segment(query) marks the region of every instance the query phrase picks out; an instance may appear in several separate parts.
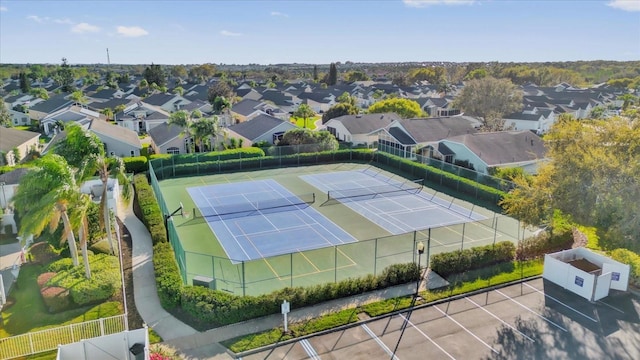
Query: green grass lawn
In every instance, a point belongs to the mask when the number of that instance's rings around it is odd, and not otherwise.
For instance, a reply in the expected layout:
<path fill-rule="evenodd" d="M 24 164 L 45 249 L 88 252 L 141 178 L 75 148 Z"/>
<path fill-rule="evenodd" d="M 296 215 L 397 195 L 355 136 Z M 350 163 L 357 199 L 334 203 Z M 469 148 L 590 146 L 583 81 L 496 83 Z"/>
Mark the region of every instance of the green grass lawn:
<path fill-rule="evenodd" d="M 54 314 L 48 313 L 40 294 L 36 280 L 38 275 L 44 271 L 44 266 L 31 264 L 22 266 L 18 279 L 17 285 L 12 288 L 9 295 L 12 305 L 3 307 L 2 316 L 5 324 L 0 329 L 0 338 L 7 337 L 64 325 L 118 315 L 123 313 L 122 306 L 119 302 L 109 301 L 98 305 L 78 308 Z"/>
<path fill-rule="evenodd" d="M 306 128 L 308 128 L 312 130 L 316 129 L 315 123 L 316 121 L 321 119 L 321 115 L 317 115 L 312 118 L 307 118 L 306 124 Z M 293 123 L 297 126 L 301 128 L 305 128 L 304 120 L 303 118 L 291 117 L 290 120 Z"/>

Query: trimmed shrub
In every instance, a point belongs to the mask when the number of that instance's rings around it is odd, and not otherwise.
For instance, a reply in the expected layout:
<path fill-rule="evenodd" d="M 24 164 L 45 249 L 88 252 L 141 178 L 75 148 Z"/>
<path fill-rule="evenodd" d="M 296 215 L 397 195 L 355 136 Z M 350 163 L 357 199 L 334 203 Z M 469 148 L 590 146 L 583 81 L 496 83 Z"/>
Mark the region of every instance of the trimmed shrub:
<path fill-rule="evenodd" d="M 37 278 L 37 283 L 40 288 L 44 287 L 47 283 L 56 273 L 54 272 L 47 272 L 40 274 Z"/>
<path fill-rule="evenodd" d="M 142 221 L 150 232 L 153 244 L 160 242 L 167 242 L 166 231 L 164 223 L 164 218 L 157 201 L 154 195 L 153 190 L 149 184 L 145 175 L 141 174 L 134 175 L 135 198 L 136 198 L 142 214 Z"/>
<path fill-rule="evenodd" d="M 73 305 L 71 300 L 69 291 L 65 288 L 52 286 L 46 286 L 41 289 L 40 292 L 48 312 L 53 313 L 60 312 L 71 308 Z"/>
<path fill-rule="evenodd" d="M 286 299 L 297 307 L 309 306 L 333 299 L 355 295 L 385 287 L 416 281 L 420 275 L 416 263 L 409 264 L 398 264 L 387 267 L 379 277 L 371 275 L 360 278 L 351 278 L 335 283 L 330 283 L 309 287 L 289 287 L 261 296 L 238 296 L 221 291 L 208 289 L 203 287 L 185 286 L 182 291 L 180 302 L 183 310 L 188 313 L 197 321 L 208 326 L 214 325 L 219 326 L 234 323 L 272 314 L 279 312 L 282 300 Z"/>
<path fill-rule="evenodd" d="M 49 280 L 48 284 L 53 287 L 60 287 L 69 290 L 72 301 L 77 305 L 82 306 L 100 302 L 108 299 L 119 291 L 121 284 L 118 259 L 117 257 L 103 254 L 89 256 L 89 261 L 92 275 L 91 279 L 86 279 L 83 265 L 81 264 L 75 267 L 68 267 L 71 259 L 62 259 L 49 265 L 49 270 L 56 269 L 61 269 L 56 275 Z"/>
<path fill-rule="evenodd" d="M 431 260 L 431 269 L 443 277 L 485 267 L 504 262 L 514 261 L 516 250 L 515 245 L 509 241 L 503 241 L 495 244 L 450 252 L 432 255 Z"/>
<path fill-rule="evenodd" d="M 615 249 L 608 254 L 613 259 L 622 263 L 630 265 L 630 282 L 633 286 L 640 287 L 640 256 L 632 251 L 625 249 Z"/>
<path fill-rule="evenodd" d="M 136 173 L 146 172 L 148 169 L 148 161 L 147 157 L 143 156 L 139 156 L 135 157 L 128 157 L 122 158 L 125 168 L 126 173 L 131 173 L 138 174 Z"/>
<path fill-rule="evenodd" d="M 54 259 L 58 257 L 58 255 L 55 251 L 52 245 L 46 242 L 37 242 L 32 245 L 29 249 L 30 258 L 32 262 L 39 263 L 47 263 Z"/>
<path fill-rule="evenodd" d="M 166 242 L 159 242 L 154 247 L 153 260 L 155 271 L 155 275 L 157 290 L 162 306 L 167 309 L 171 309 L 180 305 L 181 293 L 183 282 L 175 259 L 173 250 L 170 244 Z"/>

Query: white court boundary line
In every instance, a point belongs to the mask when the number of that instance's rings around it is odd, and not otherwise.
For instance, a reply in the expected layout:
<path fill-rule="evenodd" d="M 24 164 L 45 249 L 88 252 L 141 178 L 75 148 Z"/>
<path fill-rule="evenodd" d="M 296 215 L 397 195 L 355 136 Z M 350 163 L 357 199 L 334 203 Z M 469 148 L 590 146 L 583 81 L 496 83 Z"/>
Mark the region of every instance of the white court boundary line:
<path fill-rule="evenodd" d="M 415 329 L 424 337 L 432 343 L 445 354 L 451 359 L 455 360 L 456 359 L 443 348 L 438 344 L 419 328 L 415 325 L 408 319 L 403 315 L 401 313 L 399 316 L 410 325 Z"/>
<path fill-rule="evenodd" d="M 486 309 L 482 306 L 478 304 L 474 301 L 467 297 L 463 298 L 467 300 L 470 302 L 478 308 L 482 310 L 494 318 L 500 321 L 500 322 L 516 332 L 528 340 L 532 342 L 535 342 L 535 340 L 518 330 L 514 327 L 500 318 L 496 315 Z"/>
<path fill-rule="evenodd" d="M 596 302 L 604 305 L 614 310 L 623 314 L 627 314 L 624 311 L 614 306 L 604 302 L 600 300 L 599 300 Z"/>
<path fill-rule="evenodd" d="M 585 314 L 574 308 L 551 296 L 537 289 L 526 283 L 522 284 L 528 287 L 550 299 L 569 309 L 586 318 L 594 322 L 598 323 L 598 320 Z"/>
<path fill-rule="evenodd" d="M 433 308 L 437 310 L 447 318 L 453 322 L 484 345 L 498 355 L 499 351 L 495 349 L 475 334 L 468 329 L 463 325 L 448 314 L 436 306 L 434 304 Z"/>
<path fill-rule="evenodd" d="M 365 324 L 360 325 L 370 336 L 387 354 L 392 357 L 393 360 L 399 360 L 399 359 L 383 341 Z"/>
<path fill-rule="evenodd" d="M 508 299 L 517 304 L 523 308 L 534 314 L 545 321 L 553 325 L 561 330 L 565 332 L 568 332 L 568 330 L 556 323 L 545 317 L 539 313 L 526 306 L 505 294 L 499 290 L 493 290 Z"/>

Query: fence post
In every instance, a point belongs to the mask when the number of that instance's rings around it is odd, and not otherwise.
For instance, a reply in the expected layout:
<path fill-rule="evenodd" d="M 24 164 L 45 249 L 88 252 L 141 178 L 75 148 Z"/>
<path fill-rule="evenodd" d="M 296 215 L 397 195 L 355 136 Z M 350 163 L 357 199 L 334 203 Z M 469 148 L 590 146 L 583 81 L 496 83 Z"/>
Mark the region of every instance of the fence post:
<path fill-rule="evenodd" d="M 293 270 L 293 253 L 290 253 L 290 286 L 293 287 L 293 281 L 294 277 Z"/>
<path fill-rule="evenodd" d="M 104 318 L 100 318 L 99 321 L 100 328 L 100 332 L 101 336 L 104 336 L 105 335 L 104 326 Z"/>
<path fill-rule="evenodd" d="M 466 223 L 463 223 L 462 236 L 461 252 L 463 249 L 464 251 L 464 241 L 465 233 Z"/>
<path fill-rule="evenodd" d="M 246 287 L 245 270 L 245 262 L 243 259 L 242 264 L 242 288 L 243 296 L 246 296 Z"/>
<path fill-rule="evenodd" d="M 31 352 L 32 354 L 35 353 L 34 345 L 33 344 L 32 334 L 31 332 L 27 334 L 29 334 L 29 340 Z"/>
<path fill-rule="evenodd" d="M 337 246 L 334 246 L 334 283 L 337 283 L 337 270 L 338 266 L 337 251 Z"/>
<path fill-rule="evenodd" d="M 378 238 L 375 239 L 374 250 L 374 265 L 373 272 L 374 276 L 376 275 L 377 265 L 377 261 L 378 243 Z"/>
<path fill-rule="evenodd" d="M 427 255 L 426 264 L 426 268 L 429 268 L 430 266 L 430 254 L 431 236 L 431 228 L 428 228 L 428 232 L 427 247 Z"/>

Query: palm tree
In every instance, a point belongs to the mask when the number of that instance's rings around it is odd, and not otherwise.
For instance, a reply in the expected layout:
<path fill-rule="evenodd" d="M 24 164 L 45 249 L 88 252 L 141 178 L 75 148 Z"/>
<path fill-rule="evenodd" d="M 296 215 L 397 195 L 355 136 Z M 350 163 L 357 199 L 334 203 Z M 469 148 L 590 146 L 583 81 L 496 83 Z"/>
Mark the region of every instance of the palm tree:
<path fill-rule="evenodd" d="M 187 111 L 181 110 L 173 113 L 169 116 L 168 125 L 174 125 L 178 126 L 182 128 L 181 136 L 184 136 L 187 143 L 187 153 L 191 148 L 190 144 L 191 134 L 191 129 L 190 131 L 191 121 L 190 115 Z"/>
<path fill-rule="evenodd" d="M 298 108 L 293 114 L 293 116 L 301 118 L 305 119 L 304 120 L 304 128 L 307 128 L 307 119 L 312 117 L 315 116 L 315 113 L 308 104 L 301 104 Z"/>
<path fill-rule="evenodd" d="M 83 164 L 80 179 L 87 180 L 97 172 L 102 183 L 102 190 L 99 208 L 103 215 L 100 221 L 100 227 L 105 230 L 111 254 L 115 254 L 115 250 L 113 243 L 111 221 L 111 213 L 107 202 L 108 188 L 108 181 L 111 176 L 118 180 L 122 191 L 121 196 L 126 203 L 131 199 L 130 182 L 126 175 L 125 167 L 121 158 L 116 156 L 108 157 L 102 154 L 94 154 L 88 157 Z"/>
<path fill-rule="evenodd" d="M 74 266 L 78 266 L 78 255 L 74 233 L 68 211 L 75 206 L 79 191 L 74 172 L 63 157 L 54 154 L 50 154 L 36 161 L 31 171 L 27 172 L 22 179 L 14 197 L 14 205 L 21 217 L 20 234 L 24 236 L 30 234 L 38 237 L 48 225 L 51 232 L 56 230 L 62 221 L 64 228 L 61 244 L 68 242 L 71 256 Z"/>
<path fill-rule="evenodd" d="M 198 120 L 191 123 L 190 128 L 192 134 L 195 139 L 196 143 L 198 144 L 199 152 L 203 152 L 204 146 L 204 142 L 210 143 L 209 139 L 216 136 L 218 132 L 218 120 L 216 116 L 211 118 L 203 118 Z"/>
<path fill-rule="evenodd" d="M 85 276 L 87 279 L 91 279 L 91 272 L 88 255 L 88 240 L 89 232 L 87 215 L 91 200 L 88 194 L 78 193 L 78 197 L 76 200 L 75 205 L 71 212 L 71 217 L 73 225 L 78 228 L 78 239 L 80 244 L 85 272 Z"/>

